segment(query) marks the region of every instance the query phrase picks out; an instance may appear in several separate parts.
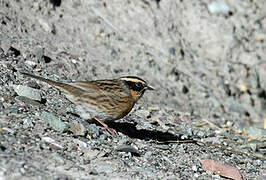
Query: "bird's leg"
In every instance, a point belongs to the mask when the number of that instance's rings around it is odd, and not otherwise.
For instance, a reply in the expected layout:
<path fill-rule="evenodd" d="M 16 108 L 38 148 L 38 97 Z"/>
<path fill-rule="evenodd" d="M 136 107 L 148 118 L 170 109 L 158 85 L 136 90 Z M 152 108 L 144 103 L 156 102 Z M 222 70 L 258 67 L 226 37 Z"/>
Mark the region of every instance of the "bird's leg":
<path fill-rule="evenodd" d="M 102 121 L 99 119 L 95 117 L 93 118 L 98 122 L 106 129 L 112 134 L 117 134 L 117 131 L 114 129 L 107 126 L 109 125 L 107 125 Z"/>

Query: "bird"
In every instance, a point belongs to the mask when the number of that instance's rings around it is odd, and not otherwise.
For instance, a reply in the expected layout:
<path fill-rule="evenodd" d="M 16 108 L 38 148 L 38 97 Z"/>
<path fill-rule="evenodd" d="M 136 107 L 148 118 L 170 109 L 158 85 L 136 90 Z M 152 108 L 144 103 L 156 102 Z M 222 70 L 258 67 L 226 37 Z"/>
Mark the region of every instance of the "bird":
<path fill-rule="evenodd" d="M 83 119 L 89 121 L 93 119 L 97 121 L 112 134 L 116 134 L 117 133 L 115 129 L 109 128 L 106 122 L 114 121 L 122 118 L 129 114 L 133 108 L 135 104 L 144 94 L 146 90 L 155 90 L 151 85 L 150 87 L 146 81 L 136 76 L 124 76 L 119 78 L 113 79 L 108 79 L 89 81 L 76 81 L 69 83 L 59 82 L 48 79 L 25 72 L 20 73 L 27 76 L 49 84 L 55 87 L 64 94 L 67 99 L 75 105 L 76 109 L 76 113 Z"/>

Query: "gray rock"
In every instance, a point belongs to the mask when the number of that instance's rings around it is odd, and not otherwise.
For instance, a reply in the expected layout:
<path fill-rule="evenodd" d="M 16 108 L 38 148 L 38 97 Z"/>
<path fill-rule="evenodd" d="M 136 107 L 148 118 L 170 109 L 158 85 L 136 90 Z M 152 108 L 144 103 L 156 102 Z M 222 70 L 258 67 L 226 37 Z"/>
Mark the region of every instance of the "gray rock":
<path fill-rule="evenodd" d="M 42 104 L 38 101 L 33 100 L 23 96 L 18 96 L 14 98 L 16 99 L 15 100 L 19 101 L 23 101 L 25 104 L 35 106 L 43 106 L 43 104 Z"/>
<path fill-rule="evenodd" d="M 63 132 L 67 130 L 68 128 L 68 127 L 67 123 L 61 121 L 60 118 L 50 113 L 43 111 L 45 112 L 42 112 L 41 116 L 46 123 L 53 129 L 59 132 Z"/>
<path fill-rule="evenodd" d="M 73 121 L 69 124 L 70 128 L 70 130 L 74 135 L 79 136 L 84 136 L 86 133 L 86 129 L 83 124 L 79 122 L 74 120 L 75 121 Z"/>
<path fill-rule="evenodd" d="M 11 85 L 16 93 L 20 96 L 23 96 L 33 100 L 41 101 L 41 99 L 40 90 L 35 89 L 27 86 L 19 85 Z"/>

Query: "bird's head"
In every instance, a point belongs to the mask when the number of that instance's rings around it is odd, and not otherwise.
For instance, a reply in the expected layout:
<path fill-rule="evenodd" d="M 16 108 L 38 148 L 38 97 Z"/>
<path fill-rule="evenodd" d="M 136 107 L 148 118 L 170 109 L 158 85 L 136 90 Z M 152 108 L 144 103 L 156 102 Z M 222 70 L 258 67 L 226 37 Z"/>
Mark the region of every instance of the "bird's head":
<path fill-rule="evenodd" d="M 126 84 L 129 89 L 131 94 L 135 101 L 136 102 L 141 98 L 146 90 L 154 90 L 154 88 L 148 85 L 147 82 L 140 78 L 135 76 L 127 76 L 119 78 L 121 80 Z"/>

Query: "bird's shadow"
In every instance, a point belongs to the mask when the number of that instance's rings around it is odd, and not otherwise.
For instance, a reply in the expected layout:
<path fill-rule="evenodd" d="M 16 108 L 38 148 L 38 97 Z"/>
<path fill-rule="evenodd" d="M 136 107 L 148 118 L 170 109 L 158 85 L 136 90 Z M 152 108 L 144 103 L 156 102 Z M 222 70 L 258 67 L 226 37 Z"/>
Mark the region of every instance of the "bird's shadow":
<path fill-rule="evenodd" d="M 136 138 L 142 140 L 154 140 L 162 142 L 173 141 L 180 139 L 179 136 L 166 132 L 156 131 L 147 130 L 143 129 L 137 129 L 136 127 L 137 123 L 131 124 L 133 123 L 123 122 L 110 122 L 106 123 L 109 127 L 114 129 L 118 132 L 120 132 L 130 137 L 131 138 Z"/>

